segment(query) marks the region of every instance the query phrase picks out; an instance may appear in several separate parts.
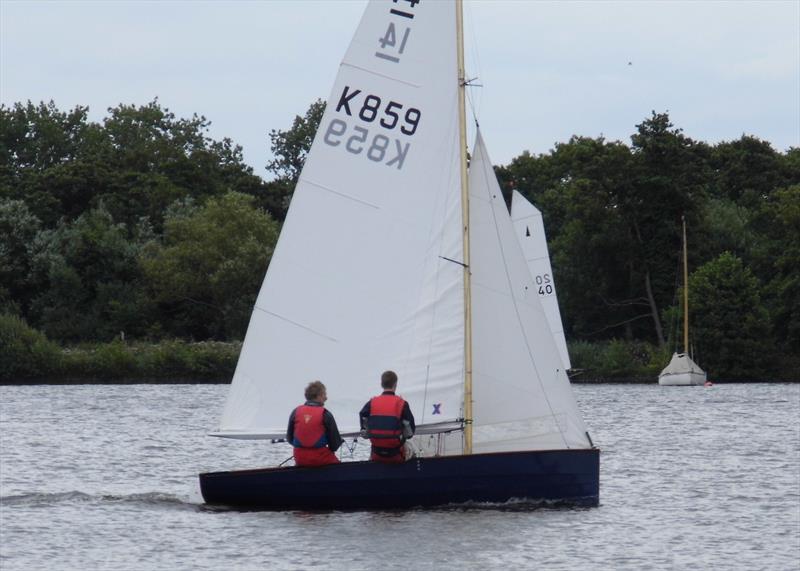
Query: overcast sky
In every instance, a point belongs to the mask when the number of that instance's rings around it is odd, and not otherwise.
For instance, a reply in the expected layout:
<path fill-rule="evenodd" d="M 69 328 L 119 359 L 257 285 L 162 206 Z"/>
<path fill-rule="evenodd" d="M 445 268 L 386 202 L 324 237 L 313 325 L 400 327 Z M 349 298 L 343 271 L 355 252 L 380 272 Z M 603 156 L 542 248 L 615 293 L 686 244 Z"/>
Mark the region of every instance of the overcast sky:
<path fill-rule="evenodd" d="M 770 141 L 778 151 L 800 146 L 800 0 L 571 2 L 482 0 L 465 0 L 468 74 L 484 86 L 470 90 L 493 162 L 504 165 L 525 150 L 542 154 L 575 134 L 628 142 L 636 126 L 652 112 L 669 111 L 673 123 L 692 138 L 712 143 L 739 138 L 744 133 Z M 92 120 L 103 120 L 107 108 L 123 103 L 142 105 L 156 98 L 178 116 L 204 115 L 212 122 L 211 137 L 229 137 L 244 148 L 245 160 L 263 177 L 270 157 L 268 131 L 285 128 L 317 98 L 327 99 L 339 64 L 363 11 L 365 0 L 139 1 L 72 1 L 0 0 L 0 102 L 6 105 L 19 101 L 54 100 L 61 110 L 88 104 Z"/>

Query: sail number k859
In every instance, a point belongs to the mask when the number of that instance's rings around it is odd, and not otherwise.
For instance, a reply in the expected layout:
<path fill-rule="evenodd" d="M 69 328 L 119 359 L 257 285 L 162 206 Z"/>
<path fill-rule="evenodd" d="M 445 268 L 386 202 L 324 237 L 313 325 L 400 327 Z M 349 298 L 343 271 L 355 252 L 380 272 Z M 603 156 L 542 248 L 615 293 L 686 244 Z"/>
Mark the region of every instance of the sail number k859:
<path fill-rule="evenodd" d="M 417 131 L 422 115 L 420 110 L 392 100 L 386 101 L 377 95 L 364 93 L 360 90 L 345 85 L 334 112 L 362 122 L 370 126 L 352 126 L 345 119 L 333 118 L 327 125 L 323 139 L 325 143 L 333 147 L 343 146 L 346 151 L 355 155 L 364 155 L 369 160 L 402 169 L 411 143 L 390 135 L 403 135 L 411 138 Z M 374 132 L 381 129 L 389 133 Z"/>

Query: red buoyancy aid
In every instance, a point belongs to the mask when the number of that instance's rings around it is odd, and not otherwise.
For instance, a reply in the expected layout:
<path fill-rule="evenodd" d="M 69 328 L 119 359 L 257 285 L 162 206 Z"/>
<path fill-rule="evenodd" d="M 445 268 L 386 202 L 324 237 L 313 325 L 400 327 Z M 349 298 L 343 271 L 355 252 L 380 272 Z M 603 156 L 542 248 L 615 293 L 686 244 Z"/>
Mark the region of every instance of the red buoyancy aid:
<path fill-rule="evenodd" d="M 320 448 L 324 447 L 328 444 L 323 421 L 324 407 L 318 406 L 301 405 L 295 409 L 294 424 L 294 437 L 291 445 L 297 448 Z"/>
<path fill-rule="evenodd" d="M 383 394 L 370 399 L 370 415 L 368 419 L 368 434 L 373 448 L 383 448 L 396 449 L 401 447 L 403 443 L 402 436 L 402 415 L 405 403 L 404 399 L 394 394 Z"/>

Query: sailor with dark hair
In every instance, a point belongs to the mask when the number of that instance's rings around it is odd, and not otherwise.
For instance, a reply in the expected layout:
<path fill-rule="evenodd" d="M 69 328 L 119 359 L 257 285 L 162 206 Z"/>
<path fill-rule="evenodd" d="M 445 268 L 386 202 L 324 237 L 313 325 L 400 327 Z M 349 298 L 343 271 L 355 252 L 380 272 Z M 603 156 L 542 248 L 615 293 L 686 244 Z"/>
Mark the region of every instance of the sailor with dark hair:
<path fill-rule="evenodd" d="M 414 435 L 415 429 L 415 422 L 408 403 L 402 397 L 395 395 L 398 379 L 396 373 L 392 371 L 385 371 L 381 377 L 382 394 L 371 399 L 364 405 L 359 414 L 362 431 L 371 441 L 371 460 L 386 463 L 400 463 L 410 458 L 413 454 L 406 441 Z"/>
<path fill-rule="evenodd" d="M 306 402 L 293 410 L 289 418 L 287 433 L 287 441 L 293 445 L 294 449 L 293 455 L 296 466 L 320 466 L 340 462 L 334 453 L 341 446 L 342 440 L 333 415 L 323 407 L 327 399 L 326 388 L 321 381 L 313 381 L 305 389 Z"/>

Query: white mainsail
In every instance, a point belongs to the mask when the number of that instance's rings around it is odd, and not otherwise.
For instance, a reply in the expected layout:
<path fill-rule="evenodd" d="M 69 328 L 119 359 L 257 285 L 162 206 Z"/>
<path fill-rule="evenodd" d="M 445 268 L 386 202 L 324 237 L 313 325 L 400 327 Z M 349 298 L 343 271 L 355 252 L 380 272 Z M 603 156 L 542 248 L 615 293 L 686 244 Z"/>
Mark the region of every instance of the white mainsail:
<path fill-rule="evenodd" d="M 511 217 L 533 279 L 535 287 L 527 292 L 531 296 L 538 295 L 540 299 L 565 369 L 570 370 L 571 366 L 559 308 L 542 215 L 538 208 L 523 197 L 518 191 L 514 190 L 512 194 L 511 209 Z"/>
<path fill-rule="evenodd" d="M 369 3 L 339 71 L 316 137 L 309 153 L 252 316 L 217 435 L 244 438 L 282 438 L 290 410 L 302 401 L 303 389 L 310 380 L 321 379 L 328 388 L 328 406 L 343 433 L 357 432 L 359 408 L 379 390 L 380 373 L 393 368 L 400 377 L 399 393 L 409 401 L 419 424 L 460 425 L 463 402 L 464 358 L 462 236 L 457 112 L 456 25 L 453 2 Z"/>
<path fill-rule="evenodd" d="M 469 168 L 473 335 L 474 452 L 576 448 L 587 448 L 591 446 L 557 347 L 538 296 L 529 295 L 535 284 L 518 240 L 491 163 L 479 131 Z"/>

